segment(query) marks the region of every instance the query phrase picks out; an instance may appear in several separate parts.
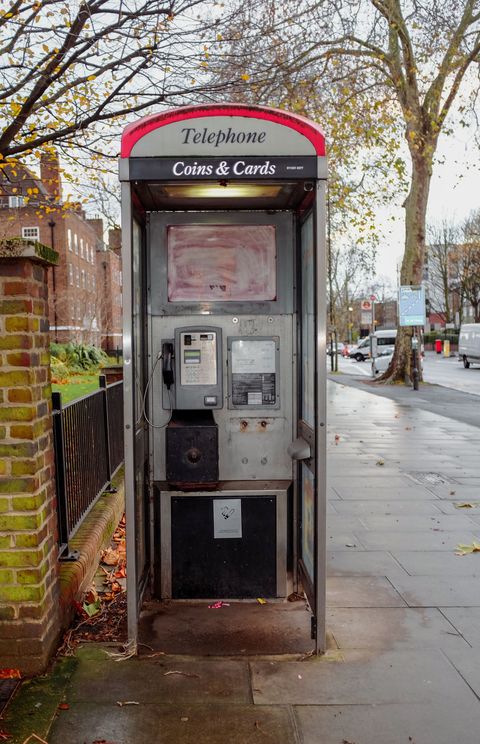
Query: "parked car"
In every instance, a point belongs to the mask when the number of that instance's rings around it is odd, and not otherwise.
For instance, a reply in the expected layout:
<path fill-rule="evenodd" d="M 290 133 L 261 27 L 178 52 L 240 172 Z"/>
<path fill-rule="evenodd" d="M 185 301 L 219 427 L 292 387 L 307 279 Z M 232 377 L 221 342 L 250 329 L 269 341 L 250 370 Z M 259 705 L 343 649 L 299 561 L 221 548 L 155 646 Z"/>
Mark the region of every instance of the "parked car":
<path fill-rule="evenodd" d="M 337 354 L 339 354 L 343 356 L 345 355 L 344 353 L 346 348 L 345 344 L 341 342 L 337 342 L 336 346 Z M 329 355 L 332 353 L 332 346 L 331 344 L 327 342 L 327 345 L 326 350 Z M 335 343 L 333 346 L 333 351 L 335 354 Z"/>
<path fill-rule="evenodd" d="M 382 352 L 377 356 L 372 359 L 372 371 L 374 375 L 385 372 L 387 369 L 393 357 L 393 352 L 385 351 L 387 352 Z"/>
<path fill-rule="evenodd" d="M 458 357 L 463 361 L 464 367 L 468 369 L 472 363 L 480 363 L 480 323 L 472 323 L 470 324 L 462 324 L 459 335 L 458 350 Z"/>

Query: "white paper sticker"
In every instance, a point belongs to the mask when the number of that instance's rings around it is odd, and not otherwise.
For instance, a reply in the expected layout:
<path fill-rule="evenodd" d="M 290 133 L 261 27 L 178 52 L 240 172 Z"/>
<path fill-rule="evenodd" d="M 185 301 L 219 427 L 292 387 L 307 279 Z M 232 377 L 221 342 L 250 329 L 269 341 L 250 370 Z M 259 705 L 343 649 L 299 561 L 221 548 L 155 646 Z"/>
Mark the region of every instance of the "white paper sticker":
<path fill-rule="evenodd" d="M 214 538 L 242 538 L 242 526 L 241 503 L 241 499 L 213 499 L 213 506 L 214 528 Z"/>
<path fill-rule="evenodd" d="M 243 373 L 276 373 L 275 363 L 276 355 L 276 344 L 274 340 L 250 340 L 240 339 L 232 342 L 232 373 L 236 374 Z"/>

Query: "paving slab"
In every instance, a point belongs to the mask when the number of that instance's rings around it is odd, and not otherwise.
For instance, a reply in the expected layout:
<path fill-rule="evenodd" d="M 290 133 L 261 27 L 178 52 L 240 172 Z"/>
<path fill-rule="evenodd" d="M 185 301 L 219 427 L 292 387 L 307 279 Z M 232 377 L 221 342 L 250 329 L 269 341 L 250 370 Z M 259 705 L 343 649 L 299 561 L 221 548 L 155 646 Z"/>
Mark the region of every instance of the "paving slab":
<path fill-rule="evenodd" d="M 327 532 L 343 531 L 343 532 L 347 531 L 351 532 L 357 529 L 364 529 L 365 527 L 359 517 L 355 516 L 340 515 L 336 514 L 334 515 L 330 514 L 327 518 Z"/>
<path fill-rule="evenodd" d="M 358 576 L 352 577 L 345 576 L 341 577 L 330 577 L 327 581 L 327 607 L 398 607 L 405 606 L 405 602 L 387 579 L 383 577 L 372 577 Z"/>
<path fill-rule="evenodd" d="M 429 488 L 430 492 L 440 499 L 445 499 L 451 501 L 466 501 L 475 500 L 480 501 L 480 488 L 476 486 L 471 486 L 458 484 L 433 486 Z"/>
<path fill-rule="evenodd" d="M 480 531 L 462 532 L 412 532 L 408 531 L 398 532 L 375 532 L 374 531 L 356 531 L 355 536 L 357 543 L 367 550 L 385 550 L 394 552 L 400 550 L 419 551 L 423 550 L 454 551 L 458 544 L 467 544 L 479 539 Z"/>
<path fill-rule="evenodd" d="M 480 607 L 441 607 L 440 610 L 449 622 L 460 632 L 472 647 L 480 647 Z"/>
<path fill-rule="evenodd" d="M 399 487 L 379 485 L 372 479 L 368 479 L 365 485 L 360 485 L 356 483 L 347 483 L 343 482 L 332 486 L 340 499 L 345 500 L 383 500 L 389 502 L 393 499 L 401 501 L 422 500 L 426 500 L 430 501 L 436 498 L 435 494 L 422 486 L 414 486 L 414 485 Z"/>
<path fill-rule="evenodd" d="M 445 577 L 429 576 L 403 576 L 396 574 L 390 577 L 391 583 L 410 607 L 480 607 L 480 592 L 478 588 L 478 582 L 470 577 L 449 576 Z"/>
<path fill-rule="evenodd" d="M 374 608 L 338 608 L 327 610 L 327 625 L 340 649 L 386 649 L 401 648 L 469 648 L 469 644 L 437 608 L 386 608 L 376 607 Z"/>
<path fill-rule="evenodd" d="M 241 704 L 250 702 L 250 688 L 248 664 L 242 661 L 217 661 L 211 660 L 207 666 L 199 660 L 180 661 L 182 660 L 160 658 L 153 660 L 136 657 L 126 660 L 116 661 L 107 657 L 103 660 L 82 660 L 76 674 L 68 702 L 100 702 L 115 705 L 117 701 L 133 700 L 143 704 L 153 704 L 174 705 L 187 700 L 191 703 L 209 703 L 220 702 Z"/>
<path fill-rule="evenodd" d="M 480 699 L 480 646 L 473 648 L 449 648 L 444 650 L 447 657 L 465 681 Z"/>
<path fill-rule="evenodd" d="M 192 705 L 186 698 L 184 703 L 173 706 L 154 705 L 150 704 L 122 706 L 102 703 L 96 701 L 72 704 L 69 710 L 62 711 L 54 724 L 49 744 L 90 744 L 94 741 L 115 744 L 226 744 L 266 744 L 270 742 L 277 744 L 299 744 L 291 712 L 285 706 L 224 705 Z"/>
<path fill-rule="evenodd" d="M 442 703 L 450 707 L 461 701 L 470 702 L 477 698 L 440 650 L 425 649 L 403 650 L 380 653 L 373 651 L 343 651 L 344 661 L 313 660 L 304 663 L 286 662 L 251 662 L 254 700 L 255 704 L 330 705 L 352 705 L 406 703 Z"/>
<path fill-rule="evenodd" d="M 405 570 L 410 576 L 463 576 L 480 577 L 480 554 L 471 554 L 463 556 L 459 556 L 452 552 L 436 551 L 393 551 L 392 556 Z"/>
<path fill-rule="evenodd" d="M 331 577 L 348 575 L 353 576 L 385 576 L 399 570 L 403 572 L 404 570 L 388 551 L 356 551 L 351 553 L 344 551 L 329 551 L 327 554 L 327 575 Z"/>
<path fill-rule="evenodd" d="M 479 525 L 467 516 L 458 512 L 457 514 L 445 515 L 438 514 L 434 516 L 406 515 L 391 515 L 361 516 L 360 519 L 362 526 L 368 530 L 384 532 L 387 531 L 408 531 L 412 532 L 423 531 L 475 531 Z M 354 526 L 348 529 L 355 530 Z"/>
<path fill-rule="evenodd" d="M 419 704 L 411 703 L 403 704 L 332 706 L 302 706 L 295 709 L 303 744 L 394 744 L 452 744 L 469 740 L 472 732 L 477 732 L 480 727 L 480 710 L 477 702 L 471 701 L 454 707 L 437 703 Z"/>
<path fill-rule="evenodd" d="M 364 547 L 361 542 L 357 539 L 353 533 L 339 532 L 340 533 L 331 534 L 327 532 L 326 541 L 327 539 L 327 550 L 345 551 L 348 552 L 363 551 Z"/>
<path fill-rule="evenodd" d="M 404 514 L 430 516 L 437 516 L 442 513 L 456 513 L 457 511 L 453 505 L 449 503 L 444 503 L 439 500 L 431 501 L 404 500 L 400 501 L 388 501 L 380 503 L 376 500 L 365 499 L 367 500 L 337 500 L 332 508 L 339 514 L 349 516 L 356 515 L 361 517 L 366 516 L 376 516 L 380 514 L 389 515 L 400 515 Z M 449 509 L 452 511 L 444 511 L 444 509 Z"/>

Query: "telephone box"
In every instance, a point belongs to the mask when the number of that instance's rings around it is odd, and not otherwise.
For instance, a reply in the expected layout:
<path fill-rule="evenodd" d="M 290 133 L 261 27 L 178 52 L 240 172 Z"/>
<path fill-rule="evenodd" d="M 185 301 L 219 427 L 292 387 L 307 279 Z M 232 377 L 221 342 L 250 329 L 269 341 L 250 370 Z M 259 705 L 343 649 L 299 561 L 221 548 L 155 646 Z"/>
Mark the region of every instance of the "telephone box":
<path fill-rule="evenodd" d="M 188 106 L 146 117 L 127 127 L 122 136 L 120 171 L 122 193 L 126 515 L 129 637 L 136 642 L 139 612 L 145 592 L 160 600 L 280 598 L 301 587 L 306 592 L 312 612 L 312 634 L 319 652 L 325 648 L 325 420 L 326 416 L 325 275 L 325 194 L 327 169 L 324 137 L 316 124 L 300 116 L 264 107 L 233 105 Z"/>

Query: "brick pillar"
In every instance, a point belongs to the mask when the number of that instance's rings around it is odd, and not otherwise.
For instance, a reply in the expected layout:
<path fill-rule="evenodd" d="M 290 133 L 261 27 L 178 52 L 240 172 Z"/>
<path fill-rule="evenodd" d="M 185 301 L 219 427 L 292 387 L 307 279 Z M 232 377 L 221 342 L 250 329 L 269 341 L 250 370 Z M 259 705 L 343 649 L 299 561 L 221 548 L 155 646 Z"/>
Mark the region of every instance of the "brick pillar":
<path fill-rule="evenodd" d="M 57 529 L 51 404 L 47 272 L 48 265 L 56 262 L 56 254 L 46 246 L 29 244 L 20 240 L 0 242 L 0 667 L 19 668 L 24 676 L 44 671 L 59 635 Z"/>

